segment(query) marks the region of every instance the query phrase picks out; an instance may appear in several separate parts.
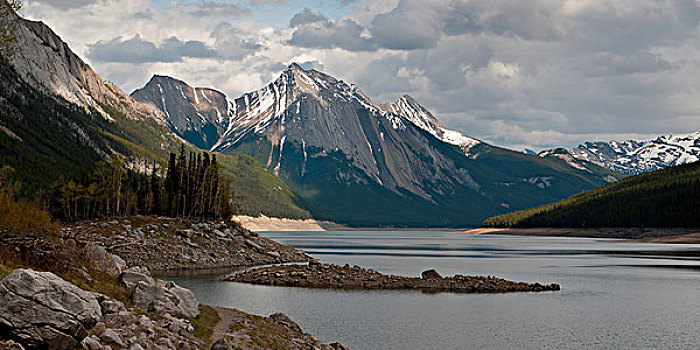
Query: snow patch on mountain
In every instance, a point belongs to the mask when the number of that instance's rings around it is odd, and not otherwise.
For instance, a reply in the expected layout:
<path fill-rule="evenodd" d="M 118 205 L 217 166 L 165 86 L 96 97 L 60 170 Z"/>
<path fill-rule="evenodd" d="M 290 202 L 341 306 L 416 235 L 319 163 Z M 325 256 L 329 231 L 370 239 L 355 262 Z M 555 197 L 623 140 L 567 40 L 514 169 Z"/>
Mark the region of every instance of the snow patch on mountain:
<path fill-rule="evenodd" d="M 405 95 L 392 103 L 388 103 L 381 106 L 384 110 L 403 117 L 423 130 L 427 131 L 441 141 L 460 147 L 466 152 L 472 147 L 479 144 L 480 141 L 462 134 L 456 131 L 447 129 L 439 120 L 432 115 L 432 113 L 422 106 L 410 96 Z"/>

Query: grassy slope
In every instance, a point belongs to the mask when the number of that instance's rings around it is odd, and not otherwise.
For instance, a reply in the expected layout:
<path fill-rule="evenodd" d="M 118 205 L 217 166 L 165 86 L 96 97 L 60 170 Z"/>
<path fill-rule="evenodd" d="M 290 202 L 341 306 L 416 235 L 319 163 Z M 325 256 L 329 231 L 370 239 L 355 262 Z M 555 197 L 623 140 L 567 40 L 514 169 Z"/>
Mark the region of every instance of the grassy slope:
<path fill-rule="evenodd" d="M 628 178 L 616 183 L 572 196 L 559 202 L 490 218 L 482 224 L 491 227 L 700 227 L 700 164 L 694 163 L 665 169 Z"/>

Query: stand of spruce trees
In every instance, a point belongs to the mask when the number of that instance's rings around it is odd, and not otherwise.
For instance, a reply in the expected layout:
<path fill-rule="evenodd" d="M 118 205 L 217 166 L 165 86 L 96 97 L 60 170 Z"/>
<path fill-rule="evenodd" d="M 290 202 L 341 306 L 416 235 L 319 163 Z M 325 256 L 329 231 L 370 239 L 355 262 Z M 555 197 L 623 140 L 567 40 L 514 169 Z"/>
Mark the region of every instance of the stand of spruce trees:
<path fill-rule="evenodd" d="M 117 155 L 108 161 L 100 161 L 93 172 L 78 179 L 69 181 L 59 180 L 53 187 L 48 196 L 47 203 L 42 203 L 44 207 L 48 207 L 56 218 L 68 221 L 106 217 L 137 215 L 161 215 L 175 217 L 213 218 L 214 219 L 230 217 L 234 213 L 235 205 L 230 179 L 222 176 L 216 157 L 205 152 L 198 154 L 190 153 L 188 159 L 182 146 L 179 156 L 171 152 L 167 169 L 163 174 L 157 163 L 133 163 L 128 167 L 123 159 Z"/>

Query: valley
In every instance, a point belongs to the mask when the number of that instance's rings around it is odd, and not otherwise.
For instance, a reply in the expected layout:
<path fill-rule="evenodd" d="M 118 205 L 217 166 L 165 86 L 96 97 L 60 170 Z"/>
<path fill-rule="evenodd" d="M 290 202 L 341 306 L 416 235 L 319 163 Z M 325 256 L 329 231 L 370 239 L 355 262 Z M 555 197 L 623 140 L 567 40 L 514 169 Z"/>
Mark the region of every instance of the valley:
<path fill-rule="evenodd" d="M 323 1 L 313 5 L 294 1 L 0 0 L 0 349 L 100 350 L 239 349 L 245 350 L 697 348 L 700 272 L 700 106 L 695 102 L 700 5 L 690 2 L 559 2 L 507 3 L 483 1 Z"/>

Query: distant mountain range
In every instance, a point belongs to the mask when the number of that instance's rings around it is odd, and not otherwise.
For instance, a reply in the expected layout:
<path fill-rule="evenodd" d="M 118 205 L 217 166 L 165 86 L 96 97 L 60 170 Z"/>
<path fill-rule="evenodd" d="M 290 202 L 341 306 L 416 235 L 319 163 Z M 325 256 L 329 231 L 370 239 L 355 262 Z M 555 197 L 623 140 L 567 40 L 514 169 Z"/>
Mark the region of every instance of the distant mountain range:
<path fill-rule="evenodd" d="M 653 140 L 643 141 L 630 140 L 622 142 L 615 141 L 605 142 L 587 142 L 568 151 L 574 158 L 591 162 L 623 174 L 634 175 L 678 165 L 696 162 L 700 159 L 700 132 L 676 135 L 669 134 L 660 136 Z M 548 155 L 552 150 L 540 152 L 541 155 Z M 556 151 L 561 153 L 562 149 Z"/>
<path fill-rule="evenodd" d="M 493 227 L 568 227 L 572 228 L 629 227 L 655 228 L 668 227 L 686 227 L 695 228 L 700 227 L 700 162 L 671 167 L 627 178 L 621 181 L 572 196 L 559 202 L 489 218 L 484 222 L 484 226 Z"/>
<path fill-rule="evenodd" d="M 155 76 L 142 88 L 131 94 L 135 99 L 159 109 L 165 114 L 171 130 L 188 141 L 222 153 L 245 153 L 258 160 L 308 202 L 316 217 L 353 225 L 452 226 L 477 224 L 492 214 L 549 202 L 577 192 L 617 180 L 620 175 L 585 161 L 555 157 L 536 157 L 493 146 L 447 128 L 425 108 L 408 95 L 386 104 L 376 104 L 356 86 L 315 70 L 306 70 L 296 64 L 292 64 L 273 81 L 260 89 L 232 99 L 215 90 L 192 87 L 174 78 Z"/>

